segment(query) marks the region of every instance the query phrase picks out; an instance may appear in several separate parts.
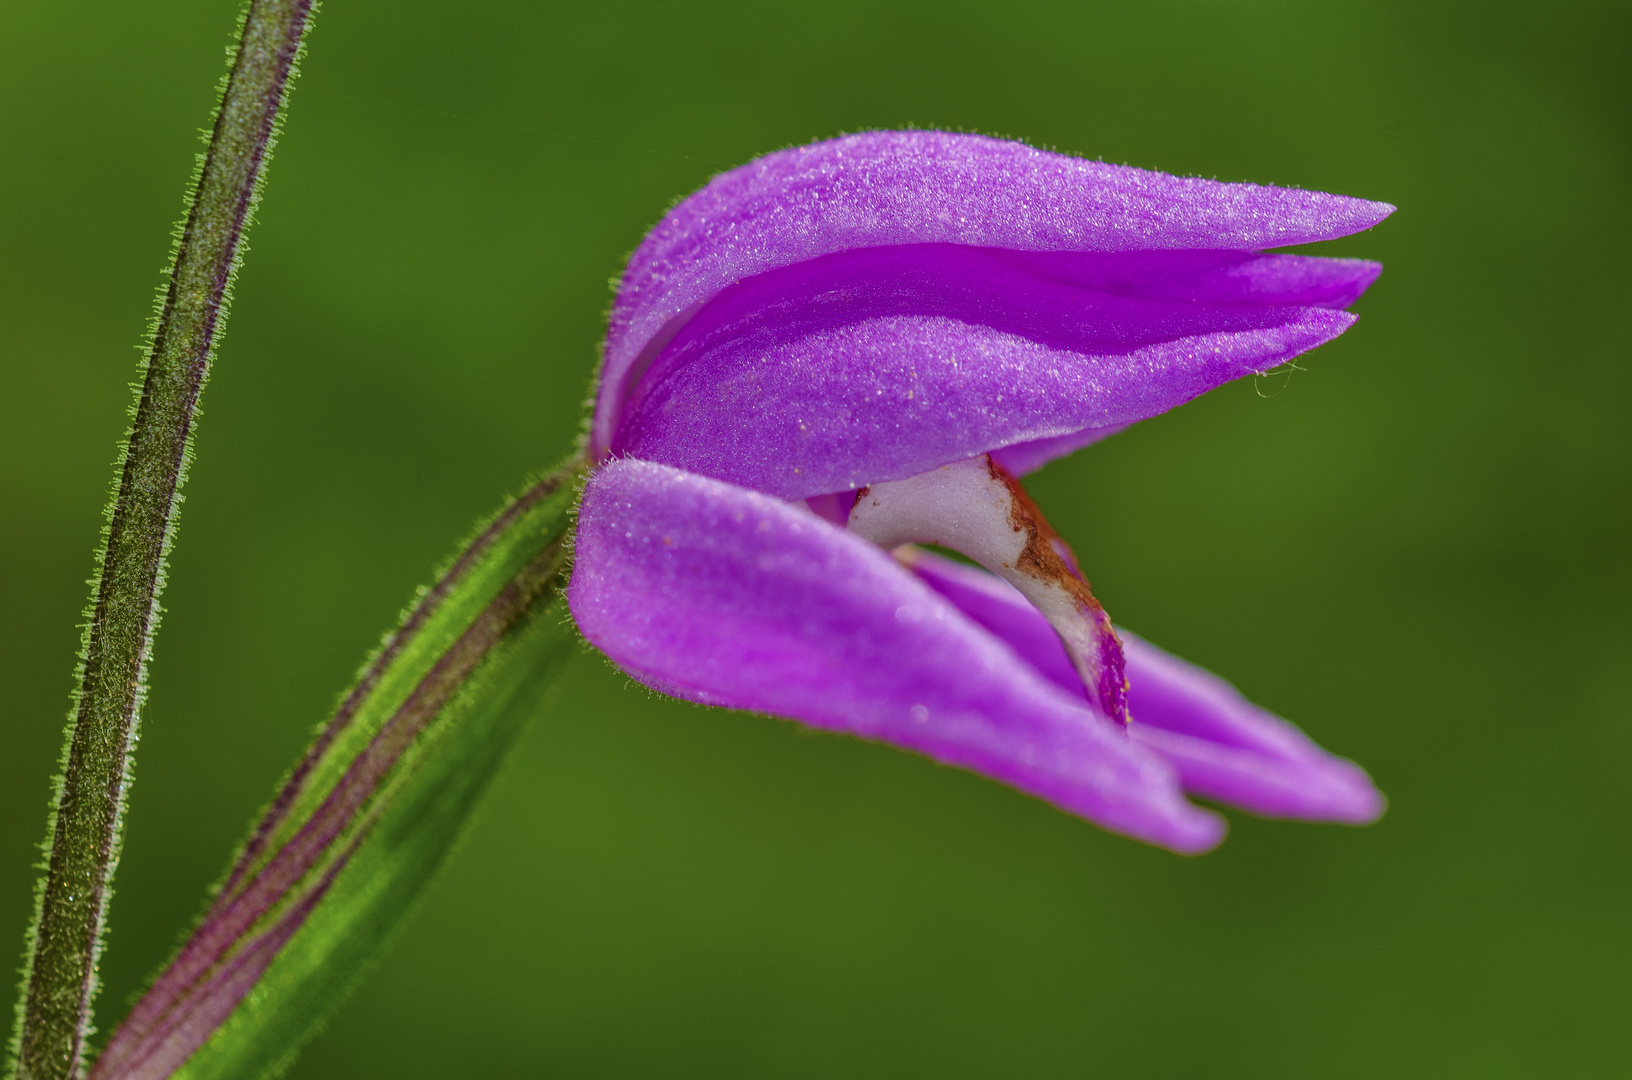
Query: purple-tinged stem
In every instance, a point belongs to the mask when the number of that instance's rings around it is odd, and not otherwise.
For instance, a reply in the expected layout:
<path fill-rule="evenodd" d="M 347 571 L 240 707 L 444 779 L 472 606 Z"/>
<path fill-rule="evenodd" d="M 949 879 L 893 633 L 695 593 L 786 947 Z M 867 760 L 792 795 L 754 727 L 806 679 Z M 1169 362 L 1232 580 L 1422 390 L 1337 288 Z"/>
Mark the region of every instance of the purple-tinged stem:
<path fill-rule="evenodd" d="M 236 859 L 204 920 L 214 918 L 234 897 L 243 879 L 261 858 L 271 837 L 286 819 L 312 772 L 338 737 L 348 729 L 386 671 L 472 567 L 520 516 L 560 489 L 564 480 L 561 474 L 553 474 L 528 489 L 485 527 L 421 598 L 401 624 L 388 638 L 285 782 Z"/>
<path fill-rule="evenodd" d="M 301 926 L 390 802 L 390 791 L 403 757 L 525 619 L 557 588 L 565 559 L 565 504 L 553 515 L 561 524 L 537 536 L 535 552 L 501 583 L 447 648 L 426 658 L 422 675 L 292 835 L 274 844 L 324 757 L 359 716 L 392 667 L 460 586 L 483 588 L 480 579 L 471 584 L 472 570 L 502 544 L 516 544 L 519 533 L 539 532 L 526 515 L 552 496 L 569 494 L 578 470 L 571 466 L 534 485 L 482 530 L 418 603 L 372 661 L 260 821 L 202 922 L 117 1030 L 90 1072 L 91 1080 L 127 1080 L 168 1076 L 209 1040 Z"/>
<path fill-rule="evenodd" d="M 70 731 L 48 826 L 49 857 L 26 944 L 24 985 L 12 1047 L 18 1080 L 65 1080 L 79 1072 L 90 1024 L 110 883 L 118 861 L 126 796 L 167 557 L 174 540 L 178 496 L 190 457 L 194 415 L 226 313 L 244 230 L 250 220 L 312 5 L 311 0 L 251 0 L 175 254 L 170 280 L 154 329 L 105 534 L 81 656 Z"/>

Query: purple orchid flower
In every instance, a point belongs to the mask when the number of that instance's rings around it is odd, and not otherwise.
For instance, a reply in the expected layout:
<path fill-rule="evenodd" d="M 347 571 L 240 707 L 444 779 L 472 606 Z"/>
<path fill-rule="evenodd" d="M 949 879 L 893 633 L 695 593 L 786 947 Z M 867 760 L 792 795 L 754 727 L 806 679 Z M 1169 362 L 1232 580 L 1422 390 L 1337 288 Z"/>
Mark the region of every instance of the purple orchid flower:
<path fill-rule="evenodd" d="M 895 745 L 995 778 L 1110 829 L 1182 852 L 1205 851 L 1223 838 L 1223 819 L 1186 801 L 1185 790 L 1269 816 L 1362 823 L 1376 819 L 1384 803 L 1360 767 L 1326 753 L 1290 724 L 1250 704 L 1225 682 L 1114 628 L 1069 553 L 1016 477 L 1235 378 L 1272 367 L 1338 336 L 1356 320 L 1344 310 L 1381 272 L 1376 262 L 1262 253 L 1265 248 L 1336 238 L 1376 225 L 1392 206 L 1317 192 L 1184 178 L 1071 158 L 992 138 L 936 132 L 876 132 L 778 152 L 720 176 L 672 210 L 631 257 L 612 313 L 589 447 L 599 466 L 583 493 L 568 602 L 583 634 L 640 683 L 691 701 L 765 712 Z M 962 552 L 984 570 L 929 553 L 923 543 Z"/>

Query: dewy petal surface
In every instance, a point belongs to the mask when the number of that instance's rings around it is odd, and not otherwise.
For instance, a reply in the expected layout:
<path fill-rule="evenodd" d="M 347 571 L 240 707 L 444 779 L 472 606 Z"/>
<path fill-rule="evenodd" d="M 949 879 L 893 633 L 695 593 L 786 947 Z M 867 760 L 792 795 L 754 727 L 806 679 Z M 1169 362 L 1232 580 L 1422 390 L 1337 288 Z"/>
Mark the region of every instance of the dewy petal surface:
<path fill-rule="evenodd" d="M 766 712 L 900 746 L 993 777 L 1116 831 L 1185 852 L 1205 851 L 1222 838 L 1222 821 L 1186 803 L 1170 768 L 1018 659 L 1013 650 L 980 628 L 878 548 L 782 500 L 654 463 L 617 458 L 591 478 L 581 509 L 569 603 L 583 634 L 632 676 L 662 691 L 705 703 Z"/>
<path fill-rule="evenodd" d="M 1267 816 L 1356 823 L 1372 822 L 1383 812 L 1384 801 L 1360 766 L 1325 752 L 1292 724 L 1252 704 L 1223 679 L 1175 657 L 1119 627 L 1129 684 L 1130 733 L 1175 765 L 1187 790 Z M 1082 685 L 1050 625 L 1015 590 L 991 575 L 919 549 L 905 549 L 900 555 L 914 572 L 976 622 L 1009 645 L 1034 668 L 1061 688 L 1080 695 Z"/>
<path fill-rule="evenodd" d="M 1024 252 L 1117 252 L 1204 249 L 1243 252 L 1341 237 L 1374 225 L 1394 210 L 1387 204 L 1311 191 L 1188 178 L 1069 157 L 998 139 L 943 132 L 870 132 L 774 153 L 719 176 L 675 208 L 652 230 L 631 258 L 614 305 L 591 444 L 596 455 L 608 449 L 623 402 L 629 369 L 666 326 L 734 283 L 783 267 L 843 251 L 892 245 L 951 243 Z"/>
<path fill-rule="evenodd" d="M 1210 258 L 1167 277 L 1145 270 L 1116 270 L 1119 292 L 1085 287 L 1064 270 L 1007 252 L 952 245 L 915 245 L 841 253 L 771 272 L 730 288 L 694 315 L 640 376 L 612 440 L 611 449 L 793 499 L 911 476 L 998 448 L 1135 422 L 1174 407 L 1226 382 L 1273 366 L 1335 337 L 1353 323 L 1354 315 L 1324 307 L 1205 299 L 1220 267 L 1252 264 Z M 1338 287 L 1359 272 L 1349 268 L 1335 278 L 1301 270 L 1283 274 L 1300 294 Z"/>

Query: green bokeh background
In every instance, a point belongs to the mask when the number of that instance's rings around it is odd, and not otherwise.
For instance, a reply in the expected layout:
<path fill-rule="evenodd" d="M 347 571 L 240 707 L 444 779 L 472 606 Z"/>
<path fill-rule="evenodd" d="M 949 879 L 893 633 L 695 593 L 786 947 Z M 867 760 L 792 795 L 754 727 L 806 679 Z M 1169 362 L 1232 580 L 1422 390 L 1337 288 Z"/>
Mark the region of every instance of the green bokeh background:
<path fill-rule="evenodd" d="M 1365 195 L 1403 208 L 1378 230 L 1325 247 L 1387 264 L 1353 331 L 1286 374 L 1232 385 L 1040 474 L 1032 485 L 1120 622 L 1218 672 L 1374 773 L 1392 809 L 1368 830 L 1265 822 L 1237 814 L 1222 850 L 1188 860 L 1108 835 L 1004 788 L 888 749 L 653 698 L 586 654 L 559 704 L 533 724 L 477 825 L 394 952 L 297 1065 L 294 1076 L 1609 1077 L 1632 1072 L 1629 776 L 1632 772 L 1632 370 L 1629 365 L 1632 15 L 1626 3 L 1214 2 L 729 6 L 331 1 L 318 18 L 203 416 L 147 707 L 100 1011 L 106 1026 L 170 947 L 238 835 L 383 628 L 469 523 L 570 443 L 609 296 L 607 279 L 672 199 L 760 151 L 869 126 L 936 125 L 1000 133 L 1114 162 Z M 20 945 L 97 527 L 136 353 L 235 10 L 233 0 L 97 1 L 0 8 L 0 946 Z"/>

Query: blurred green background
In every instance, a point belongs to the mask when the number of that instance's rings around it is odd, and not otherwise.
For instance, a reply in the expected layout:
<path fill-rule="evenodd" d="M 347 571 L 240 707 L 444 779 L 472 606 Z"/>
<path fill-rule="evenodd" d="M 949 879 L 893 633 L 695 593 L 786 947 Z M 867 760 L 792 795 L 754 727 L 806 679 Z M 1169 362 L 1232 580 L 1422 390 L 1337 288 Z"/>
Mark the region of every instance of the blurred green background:
<path fill-rule="evenodd" d="M 200 906 L 204 887 L 377 636 L 469 523 L 570 445 L 609 294 L 607 280 L 672 199 L 758 152 L 868 126 L 937 125 L 1011 135 L 1083 155 L 1190 174 L 1298 185 L 1389 200 L 1402 210 L 1377 230 L 1324 248 L 1386 262 L 1356 329 L 1290 373 L 1232 385 L 1039 475 L 1033 485 L 1119 622 L 1210 668 L 1371 770 L 1393 802 L 1382 823 L 1363 830 L 1263 822 L 1236 813 L 1224 848 L 1189 860 L 1116 838 L 994 784 L 883 748 L 653 698 L 586 654 L 559 703 L 532 726 L 477 825 L 394 952 L 297 1065 L 294 1076 L 682 1077 L 1608 1077 L 1632 1072 L 1629 775 L 1632 771 L 1632 375 L 1629 368 L 1632 12 L 1625 3 L 1215 2 L 726 6 L 332 0 L 319 16 L 210 388 L 154 667 L 99 1011 L 106 1031 Z M 97 527 L 144 324 L 235 12 L 234 0 L 98 1 L 0 6 L 0 953 L 20 946 Z"/>

